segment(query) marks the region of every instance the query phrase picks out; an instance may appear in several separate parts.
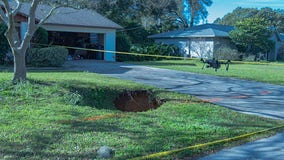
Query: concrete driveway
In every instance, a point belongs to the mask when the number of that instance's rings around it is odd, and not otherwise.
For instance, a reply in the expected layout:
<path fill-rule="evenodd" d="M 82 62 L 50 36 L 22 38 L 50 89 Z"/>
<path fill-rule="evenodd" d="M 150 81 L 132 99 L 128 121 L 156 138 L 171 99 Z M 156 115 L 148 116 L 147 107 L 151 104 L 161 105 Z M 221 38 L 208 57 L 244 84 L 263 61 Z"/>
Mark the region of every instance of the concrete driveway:
<path fill-rule="evenodd" d="M 210 101 L 213 103 L 230 108 L 237 111 L 267 117 L 275 118 L 284 120 L 284 86 L 273 85 L 251 81 L 205 75 L 162 69 L 127 64 L 87 60 L 81 61 L 67 61 L 64 68 L 72 70 L 93 72 L 118 78 L 125 79 L 166 89 L 177 92 L 194 95 L 201 99 Z M 210 157 L 206 157 L 203 159 L 214 159 L 218 160 L 233 159 L 279 159 L 284 160 L 284 145 L 283 141 L 284 133 L 272 137 L 255 143 L 260 144 L 255 146 L 254 142 L 240 148 L 248 147 L 248 152 L 236 150 L 226 150 L 220 153 L 222 154 L 211 155 Z M 264 157 L 264 151 L 270 151 L 266 154 L 268 157 Z"/>

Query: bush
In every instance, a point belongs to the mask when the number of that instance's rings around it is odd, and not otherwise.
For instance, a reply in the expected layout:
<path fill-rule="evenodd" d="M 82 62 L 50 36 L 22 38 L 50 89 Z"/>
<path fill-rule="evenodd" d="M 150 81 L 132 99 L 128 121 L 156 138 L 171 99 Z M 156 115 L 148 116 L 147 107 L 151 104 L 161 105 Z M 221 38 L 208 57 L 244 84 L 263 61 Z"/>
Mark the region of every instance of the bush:
<path fill-rule="evenodd" d="M 134 53 L 145 54 L 154 55 L 173 56 L 182 56 L 179 51 L 179 48 L 173 45 L 158 44 L 154 43 L 154 44 L 146 46 L 137 46 L 133 45 L 130 49 L 130 52 Z M 127 55 L 126 54 L 122 60 L 123 61 L 137 61 L 154 60 L 158 60 L 165 59 L 165 58 L 145 56 Z"/>
<path fill-rule="evenodd" d="M 46 48 L 36 48 L 30 49 L 27 53 L 27 64 L 37 67 L 58 67 L 63 65 L 66 59 L 68 54 L 68 50 L 66 48 L 60 47 L 48 47 Z"/>
<path fill-rule="evenodd" d="M 214 58 L 221 60 L 241 60 L 241 53 L 240 53 L 235 49 L 234 49 L 227 47 L 221 47 L 217 49 L 214 54 Z"/>
<path fill-rule="evenodd" d="M 116 41 L 116 51 L 125 52 L 129 52 L 130 50 L 131 43 L 130 39 L 128 35 L 124 33 L 119 33 L 121 34 L 117 34 Z M 116 59 L 118 61 L 125 61 L 123 60 L 127 59 L 127 57 L 128 55 L 121 54 L 117 54 Z"/>
<path fill-rule="evenodd" d="M 131 43 L 130 39 L 128 35 L 123 33 L 119 33 L 118 35 L 117 33 L 116 40 L 116 50 L 119 51 L 125 52 L 129 52 L 131 44 Z"/>
<path fill-rule="evenodd" d="M 33 36 L 32 40 L 31 41 L 32 43 L 36 43 L 32 46 L 37 47 L 41 47 L 43 46 L 39 44 L 48 44 L 48 34 L 47 30 L 44 30 L 46 29 L 40 27 L 40 29 L 39 27 Z"/>

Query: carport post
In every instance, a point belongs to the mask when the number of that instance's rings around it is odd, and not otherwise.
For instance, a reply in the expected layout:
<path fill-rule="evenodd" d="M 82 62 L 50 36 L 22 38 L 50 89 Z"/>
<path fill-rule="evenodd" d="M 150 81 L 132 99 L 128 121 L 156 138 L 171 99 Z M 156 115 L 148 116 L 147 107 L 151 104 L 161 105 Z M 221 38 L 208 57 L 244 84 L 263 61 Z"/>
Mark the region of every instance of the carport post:
<path fill-rule="evenodd" d="M 116 35 L 115 31 L 110 31 L 106 33 L 105 36 L 105 50 L 111 51 L 115 51 L 116 41 L 115 42 L 116 36 Z M 104 60 L 107 61 L 114 61 L 112 62 L 116 61 L 116 54 L 114 53 L 109 52 L 105 52 Z"/>

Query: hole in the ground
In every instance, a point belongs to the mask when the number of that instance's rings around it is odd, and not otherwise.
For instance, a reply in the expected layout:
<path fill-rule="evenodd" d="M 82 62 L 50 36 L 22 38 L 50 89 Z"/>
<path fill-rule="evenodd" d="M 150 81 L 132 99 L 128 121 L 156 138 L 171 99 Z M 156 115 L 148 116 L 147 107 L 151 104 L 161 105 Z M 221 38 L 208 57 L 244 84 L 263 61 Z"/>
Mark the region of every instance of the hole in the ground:
<path fill-rule="evenodd" d="M 162 105 L 162 101 L 155 97 L 154 96 L 150 91 L 146 90 L 136 90 L 132 91 L 125 91 L 118 96 L 114 101 L 114 104 L 116 108 L 123 111 L 132 112 L 141 112 L 146 111 L 151 109 L 155 109 Z"/>

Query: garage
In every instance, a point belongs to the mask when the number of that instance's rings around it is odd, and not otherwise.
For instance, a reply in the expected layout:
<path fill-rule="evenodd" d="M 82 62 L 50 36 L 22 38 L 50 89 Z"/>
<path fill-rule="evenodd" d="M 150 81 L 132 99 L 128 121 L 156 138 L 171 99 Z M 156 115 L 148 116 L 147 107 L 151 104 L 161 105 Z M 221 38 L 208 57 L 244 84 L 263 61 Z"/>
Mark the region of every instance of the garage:
<path fill-rule="evenodd" d="M 70 55 L 75 58 L 88 59 L 95 59 L 109 61 L 115 61 L 116 57 L 115 52 L 106 52 L 109 51 L 115 51 L 115 46 L 116 30 L 124 29 L 119 25 L 105 17 L 92 10 L 84 9 L 77 9 L 66 7 L 60 7 L 46 20 L 42 27 L 48 31 L 49 35 L 49 43 L 51 44 L 68 46 L 73 47 L 87 48 L 96 49 L 102 49 L 107 51 L 105 52 L 91 52 L 79 50 L 70 49 L 69 52 Z M 20 21 L 19 22 L 21 37 L 23 37 L 26 32 L 27 28 L 27 16 L 29 12 L 30 7 L 30 3 L 23 3 L 18 16 Z M 47 5 L 39 5 L 36 13 L 36 17 L 39 22 L 51 9 L 51 7 Z"/>

